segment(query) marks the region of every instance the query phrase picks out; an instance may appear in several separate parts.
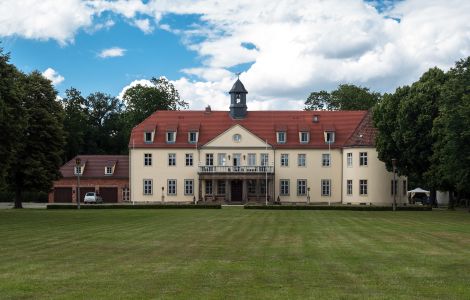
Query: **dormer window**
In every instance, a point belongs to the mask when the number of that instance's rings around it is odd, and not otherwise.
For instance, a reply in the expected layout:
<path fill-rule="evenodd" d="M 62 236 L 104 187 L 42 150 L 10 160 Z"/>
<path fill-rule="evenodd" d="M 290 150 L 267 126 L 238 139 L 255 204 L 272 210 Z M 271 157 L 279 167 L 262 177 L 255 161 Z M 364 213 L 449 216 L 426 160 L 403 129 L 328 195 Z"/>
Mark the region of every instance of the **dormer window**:
<path fill-rule="evenodd" d="M 309 143 L 309 132 L 301 132 L 300 131 L 299 136 L 300 143 Z"/>
<path fill-rule="evenodd" d="M 197 143 L 198 139 L 198 132 L 194 131 L 192 131 L 188 133 L 188 143 L 194 144 Z"/>
<path fill-rule="evenodd" d="M 112 175 L 113 173 L 113 168 L 111 166 L 107 166 L 106 168 L 105 166 L 105 175 Z"/>
<path fill-rule="evenodd" d="M 176 132 L 174 131 L 167 131 L 166 134 L 166 142 L 169 143 L 175 143 L 176 139 Z"/>
<path fill-rule="evenodd" d="M 144 139 L 145 143 L 152 143 L 153 141 L 153 132 L 145 132 L 144 135 Z"/>
<path fill-rule="evenodd" d="M 286 132 L 284 131 L 278 131 L 277 134 L 277 143 L 282 144 L 286 143 Z"/>
<path fill-rule="evenodd" d="M 74 174 L 77 175 L 83 175 L 83 170 L 82 166 L 75 166 L 74 169 Z"/>
<path fill-rule="evenodd" d="M 335 132 L 333 131 L 325 131 L 324 133 L 325 143 L 327 144 L 331 144 L 335 142 Z"/>

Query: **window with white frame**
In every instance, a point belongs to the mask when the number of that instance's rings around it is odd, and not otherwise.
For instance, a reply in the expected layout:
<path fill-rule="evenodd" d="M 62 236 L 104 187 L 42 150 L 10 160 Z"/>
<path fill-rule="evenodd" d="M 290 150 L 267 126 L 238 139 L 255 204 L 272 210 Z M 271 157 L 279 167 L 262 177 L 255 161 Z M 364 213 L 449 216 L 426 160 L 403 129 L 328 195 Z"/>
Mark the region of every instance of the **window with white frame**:
<path fill-rule="evenodd" d="M 206 166 L 213 166 L 214 164 L 214 155 L 211 153 L 207 153 L 206 156 Z"/>
<path fill-rule="evenodd" d="M 260 156 L 261 162 L 261 166 L 268 166 L 269 156 L 267 153 L 261 153 Z"/>
<path fill-rule="evenodd" d="M 218 153 L 217 157 L 218 159 L 218 165 L 221 166 L 225 166 L 226 164 L 226 153 Z"/>
<path fill-rule="evenodd" d="M 153 188 L 153 184 L 152 179 L 144 179 L 143 182 L 143 194 L 146 195 L 151 195 L 152 193 Z"/>
<path fill-rule="evenodd" d="M 287 167 L 289 164 L 289 155 L 287 154 L 281 154 L 280 158 L 280 162 L 281 166 Z"/>
<path fill-rule="evenodd" d="M 287 179 L 281 179 L 280 182 L 280 195 L 283 196 L 288 196 L 289 194 L 289 180 Z"/>
<path fill-rule="evenodd" d="M 188 134 L 188 142 L 192 144 L 193 144 L 197 143 L 198 139 L 198 132 L 194 131 L 190 131 Z"/>
<path fill-rule="evenodd" d="M 298 166 L 301 167 L 305 167 L 306 165 L 306 154 L 298 154 Z"/>
<path fill-rule="evenodd" d="M 360 152 L 359 155 L 359 165 L 362 166 L 367 166 L 368 164 L 368 153 L 366 152 Z"/>
<path fill-rule="evenodd" d="M 277 134 L 277 143 L 281 144 L 286 143 L 286 132 L 284 131 L 278 131 Z"/>
<path fill-rule="evenodd" d="M 168 179 L 167 184 L 167 194 L 170 195 L 176 195 L 177 193 L 177 180 L 175 179 Z"/>
<path fill-rule="evenodd" d="M 168 156 L 168 165 L 171 166 L 176 166 L 176 153 L 169 153 Z"/>
<path fill-rule="evenodd" d="M 325 131 L 325 143 L 330 144 L 334 143 L 335 141 L 335 132 L 331 131 L 327 131 L 326 133 Z"/>
<path fill-rule="evenodd" d="M 145 132 L 144 135 L 144 139 L 145 143 L 151 143 L 153 140 L 153 133 L 151 132 Z"/>
<path fill-rule="evenodd" d="M 122 189 L 122 196 L 123 202 L 129 202 L 130 200 L 130 192 L 128 187 L 126 187 Z"/>
<path fill-rule="evenodd" d="M 353 153 L 349 152 L 347 154 L 347 167 L 352 167 L 353 163 Z"/>
<path fill-rule="evenodd" d="M 256 154 L 254 153 L 248 153 L 248 166 L 256 166 Z"/>
<path fill-rule="evenodd" d="M 169 143 L 175 143 L 176 139 L 176 132 L 174 131 L 167 131 L 166 134 L 166 142 Z"/>
<path fill-rule="evenodd" d="M 212 180 L 205 180 L 205 194 L 208 195 L 212 195 L 213 193 L 213 185 Z"/>
<path fill-rule="evenodd" d="M 80 166 L 74 166 L 74 174 L 77 175 L 82 175 L 82 167 Z"/>
<path fill-rule="evenodd" d="M 191 153 L 186 153 L 185 156 L 185 165 L 188 166 L 193 166 L 193 154 Z"/>
<path fill-rule="evenodd" d="M 150 153 L 145 153 L 144 156 L 144 166 L 151 166 L 152 164 L 152 154 Z"/>
<path fill-rule="evenodd" d="M 331 162 L 330 161 L 330 155 L 329 153 L 325 153 L 323 154 L 322 155 L 322 166 L 325 167 L 329 167 Z"/>
<path fill-rule="evenodd" d="M 300 143 L 308 143 L 309 141 L 309 132 L 301 132 L 300 131 L 299 136 Z"/>
<path fill-rule="evenodd" d="M 218 180 L 217 183 L 217 194 L 220 195 L 225 195 L 226 191 L 225 180 Z"/>
<path fill-rule="evenodd" d="M 105 169 L 105 175 L 112 175 L 113 173 L 113 168 L 110 166 L 106 166 Z"/>
<path fill-rule="evenodd" d="M 184 182 L 184 194 L 187 195 L 193 195 L 193 191 L 194 181 L 193 179 L 185 179 Z"/>
<path fill-rule="evenodd" d="M 321 182 L 321 195 L 324 196 L 330 196 L 331 194 L 331 180 L 329 179 L 322 179 Z"/>
<path fill-rule="evenodd" d="M 368 193 L 368 180 L 361 179 L 360 181 L 359 179 L 359 194 L 362 195 L 367 195 Z"/>
<path fill-rule="evenodd" d="M 353 193 L 353 181 L 351 180 L 347 180 L 347 195 L 352 195 Z"/>
<path fill-rule="evenodd" d="M 307 180 L 305 179 L 298 179 L 297 182 L 297 196 L 303 196 L 307 195 Z"/>
<path fill-rule="evenodd" d="M 391 180 L 391 195 L 396 195 L 397 193 L 397 189 L 398 181 L 396 180 Z"/>

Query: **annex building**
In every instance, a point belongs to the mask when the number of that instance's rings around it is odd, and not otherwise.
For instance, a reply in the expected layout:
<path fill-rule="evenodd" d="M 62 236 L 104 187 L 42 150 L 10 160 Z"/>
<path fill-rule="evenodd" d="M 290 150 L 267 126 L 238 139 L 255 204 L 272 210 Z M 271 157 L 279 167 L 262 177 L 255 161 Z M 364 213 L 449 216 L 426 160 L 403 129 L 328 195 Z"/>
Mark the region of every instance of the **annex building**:
<path fill-rule="evenodd" d="M 140 202 L 210 202 L 237 203 L 274 201 L 304 203 L 326 203 L 391 205 L 396 192 L 397 203 L 406 203 L 407 180 L 403 177 L 397 177 L 397 181 L 393 182 L 393 174 L 387 171 L 384 163 L 378 160 L 374 142 L 376 131 L 372 124 L 371 112 L 365 111 L 248 111 L 246 103 L 247 91 L 241 81 L 237 80 L 230 91 L 230 111 L 212 111 L 209 106 L 203 111 L 157 111 L 133 129 L 129 142 L 130 182 L 131 201 Z"/>

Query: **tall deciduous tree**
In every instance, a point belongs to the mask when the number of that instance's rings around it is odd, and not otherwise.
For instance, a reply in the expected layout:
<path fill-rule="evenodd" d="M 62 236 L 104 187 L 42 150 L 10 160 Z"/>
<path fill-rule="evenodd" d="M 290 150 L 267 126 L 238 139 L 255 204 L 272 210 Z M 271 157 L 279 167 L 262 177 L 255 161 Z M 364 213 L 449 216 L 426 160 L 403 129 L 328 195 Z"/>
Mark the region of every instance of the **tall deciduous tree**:
<path fill-rule="evenodd" d="M 86 100 L 81 94 L 81 92 L 74 88 L 66 89 L 66 97 L 62 99 L 62 105 L 63 105 L 65 114 L 64 119 L 64 129 L 67 135 L 66 138 L 66 143 L 64 151 L 64 161 L 68 161 L 78 154 L 84 154 L 87 141 L 87 133 L 90 132 L 88 118 L 88 109 L 86 106 Z"/>
<path fill-rule="evenodd" d="M 63 130 L 63 110 L 61 104 L 56 99 L 57 93 L 52 86 L 51 81 L 43 77 L 40 73 L 36 71 L 24 77 L 22 82 L 23 92 L 21 95 L 21 101 L 24 111 L 24 116 L 26 120 L 26 125 L 20 137 L 21 141 L 10 169 L 10 187 L 15 190 L 15 208 L 22 208 L 22 190 L 49 191 L 52 185 L 52 181 L 59 177 L 59 169 L 62 163 L 62 153 L 65 140 L 65 134 Z"/>
<path fill-rule="evenodd" d="M 371 92 L 368 88 L 347 84 L 342 84 L 335 90 L 329 93 L 323 90 L 319 92 L 312 92 L 305 102 L 305 110 L 367 110 L 375 106 L 380 101 L 381 97 L 381 93 Z"/>

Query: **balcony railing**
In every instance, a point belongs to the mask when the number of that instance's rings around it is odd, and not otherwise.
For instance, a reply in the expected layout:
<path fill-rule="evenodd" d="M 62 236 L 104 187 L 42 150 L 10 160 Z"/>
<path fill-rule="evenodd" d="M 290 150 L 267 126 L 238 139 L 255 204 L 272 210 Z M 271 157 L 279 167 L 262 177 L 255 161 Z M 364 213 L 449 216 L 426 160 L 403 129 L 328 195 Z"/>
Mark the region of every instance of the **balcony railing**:
<path fill-rule="evenodd" d="M 249 173 L 253 174 L 258 173 L 271 173 L 275 172 L 273 166 L 199 166 L 199 173 Z"/>

